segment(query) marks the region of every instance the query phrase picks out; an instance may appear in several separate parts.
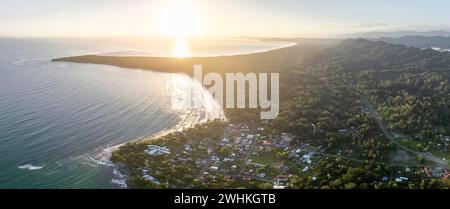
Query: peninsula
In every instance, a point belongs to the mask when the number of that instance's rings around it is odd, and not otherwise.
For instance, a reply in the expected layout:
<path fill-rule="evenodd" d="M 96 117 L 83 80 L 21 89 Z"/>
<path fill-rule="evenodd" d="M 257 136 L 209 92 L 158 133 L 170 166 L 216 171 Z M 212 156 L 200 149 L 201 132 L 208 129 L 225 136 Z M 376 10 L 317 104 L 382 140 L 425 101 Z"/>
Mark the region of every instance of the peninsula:
<path fill-rule="evenodd" d="M 189 128 L 184 131 L 147 141 L 128 143 L 112 154 L 112 161 L 123 164 L 129 177 L 127 183 L 134 188 L 307 188 L 324 189 L 335 188 L 358 189 L 395 188 L 449 188 L 450 130 L 450 86 L 450 53 L 441 52 L 360 39 L 339 40 L 295 39 L 297 46 L 260 53 L 233 56 L 190 58 L 83 56 L 53 59 L 53 61 L 97 64 L 174 73 L 192 73 L 193 64 L 202 64 L 205 72 L 280 72 L 280 116 L 274 120 L 259 120 L 257 111 L 246 109 L 225 109 L 229 122 L 215 121 Z"/>

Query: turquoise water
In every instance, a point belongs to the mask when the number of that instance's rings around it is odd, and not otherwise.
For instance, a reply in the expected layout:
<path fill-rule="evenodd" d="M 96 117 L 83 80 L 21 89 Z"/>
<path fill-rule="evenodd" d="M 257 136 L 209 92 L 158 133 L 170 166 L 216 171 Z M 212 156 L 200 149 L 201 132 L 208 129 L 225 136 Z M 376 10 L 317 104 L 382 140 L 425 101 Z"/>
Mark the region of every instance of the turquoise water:
<path fill-rule="evenodd" d="M 128 141 L 141 139 L 162 131 L 199 122 L 209 117 L 207 112 L 171 108 L 173 96 L 178 92 L 173 87 L 180 79 L 179 75 L 175 75 L 146 71 L 122 69 L 116 67 L 85 64 L 59 63 L 50 63 L 51 58 L 71 55 L 127 52 L 140 53 L 144 52 L 154 55 L 166 55 L 157 53 L 165 50 L 160 48 L 152 51 L 144 47 L 128 43 L 114 44 L 99 43 L 95 41 L 81 40 L 74 41 L 66 40 L 36 40 L 0 39 L 0 188 L 120 188 L 111 182 L 117 176 L 113 175 L 113 168 L 108 163 L 110 148 Z M 229 48 L 223 46 L 224 52 L 215 48 L 211 51 L 211 55 L 231 53 L 238 53 L 239 48 L 246 49 L 242 52 L 266 50 L 283 46 L 272 43 L 267 45 L 234 42 L 227 44 Z M 201 53 L 207 54 L 209 49 L 205 48 Z"/>

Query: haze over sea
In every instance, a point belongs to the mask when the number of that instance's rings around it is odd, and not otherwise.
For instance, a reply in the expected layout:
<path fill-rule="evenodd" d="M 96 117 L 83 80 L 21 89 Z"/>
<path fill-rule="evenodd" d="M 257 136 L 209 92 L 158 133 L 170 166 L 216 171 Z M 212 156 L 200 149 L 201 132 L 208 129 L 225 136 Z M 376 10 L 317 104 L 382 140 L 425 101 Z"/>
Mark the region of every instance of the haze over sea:
<path fill-rule="evenodd" d="M 110 66 L 67 63 L 51 63 L 51 58 L 89 54 L 103 54 L 121 56 L 139 55 L 144 56 L 170 56 L 173 45 L 172 41 L 147 40 L 118 41 L 114 40 L 62 39 L 20 39 L 0 38 L 0 188 L 114 188 L 119 187 L 111 182 L 114 178 L 113 167 L 108 166 L 109 148 L 131 140 L 143 139 L 157 133 L 180 128 L 218 116 L 206 110 L 193 110 L 181 107 L 172 108 L 174 100 L 189 83 L 189 79 L 181 75 L 139 70 L 124 69 Z M 191 56 L 213 56 L 239 54 L 264 51 L 293 45 L 285 42 L 265 42 L 241 39 L 239 40 L 192 42 L 190 48 Z M 197 96 L 205 95 L 207 91 L 201 91 Z M 210 102 L 214 103 L 212 99 L 206 95 Z"/>

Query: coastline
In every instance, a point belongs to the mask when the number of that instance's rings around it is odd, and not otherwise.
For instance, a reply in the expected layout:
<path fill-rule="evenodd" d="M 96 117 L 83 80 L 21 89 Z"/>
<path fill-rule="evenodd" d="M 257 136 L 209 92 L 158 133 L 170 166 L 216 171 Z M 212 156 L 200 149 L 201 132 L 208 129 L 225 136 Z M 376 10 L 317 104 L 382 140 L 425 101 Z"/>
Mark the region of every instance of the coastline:
<path fill-rule="evenodd" d="M 305 60 L 308 56 L 325 49 L 338 45 L 343 40 L 331 39 L 287 39 L 285 41 L 295 43 L 291 46 L 266 51 L 242 54 L 222 56 L 200 57 L 188 57 L 184 58 L 168 57 L 132 56 L 118 56 L 88 55 L 74 56 L 55 58 L 50 61 L 55 62 L 66 62 L 86 64 L 93 64 L 114 66 L 124 68 L 133 69 L 148 70 L 157 72 L 193 74 L 193 66 L 197 64 L 202 64 L 204 73 L 214 72 L 221 74 L 237 72 L 247 73 L 250 72 L 279 72 L 283 69 L 290 68 L 297 66 Z"/>
<path fill-rule="evenodd" d="M 196 125 L 203 124 L 213 120 L 218 120 L 225 121 L 229 120 L 225 116 L 222 108 L 221 113 L 217 115 L 218 114 L 212 114 L 209 112 L 202 112 L 202 110 L 197 110 L 201 112 L 198 112 L 188 110 L 189 112 L 178 124 L 172 127 L 166 128 L 148 136 L 144 137 L 140 139 L 132 140 L 127 140 L 126 142 L 110 147 L 103 149 L 100 155 L 103 159 L 97 161 L 99 165 L 107 166 L 112 168 L 113 177 L 111 181 L 112 184 L 115 184 L 122 188 L 129 188 L 126 182 L 128 175 L 128 173 L 124 165 L 116 164 L 111 161 L 111 157 L 112 153 L 120 149 L 124 145 L 128 143 L 149 141 L 157 139 L 177 132 L 181 132 L 185 130 L 193 127 Z M 210 94 L 203 89 L 202 89 L 202 94 Z M 196 117 L 198 113 L 203 116 L 202 118 Z M 195 121 L 189 121 L 195 118 Z"/>
<path fill-rule="evenodd" d="M 105 161 L 99 161 L 98 164 L 113 168 L 113 178 L 111 181 L 112 184 L 115 184 L 124 189 L 128 188 L 126 182 L 128 175 L 128 173 L 125 166 L 120 164 L 114 163 L 111 160 L 111 156 L 114 151 L 116 151 L 125 144 L 135 142 L 141 142 L 154 140 L 168 135 L 174 133 L 183 131 L 185 129 L 191 128 L 196 125 L 205 123 L 213 119 L 208 119 L 204 120 L 201 120 L 197 123 L 186 126 L 181 125 L 184 123 L 179 123 L 173 127 L 164 129 L 148 136 L 140 139 L 134 140 L 129 140 L 126 142 L 110 147 L 103 149 L 101 153 L 107 153 L 108 157 L 103 160 Z"/>
<path fill-rule="evenodd" d="M 260 131 L 268 130 L 266 126 L 262 128 L 263 124 L 258 124 L 258 126 L 248 128 L 249 124 L 244 123 L 242 124 L 237 124 L 240 126 L 235 131 L 237 137 L 241 138 L 246 135 L 247 140 L 243 142 L 240 138 L 238 141 L 231 141 L 226 138 L 222 141 L 220 137 L 212 143 L 207 140 L 196 145 L 195 142 L 198 137 L 193 135 L 184 138 L 184 140 L 192 140 L 195 148 L 193 152 L 191 146 L 184 147 L 185 155 L 180 157 L 178 156 L 171 160 L 178 162 L 178 164 L 174 166 L 181 171 L 171 170 L 167 173 L 160 172 L 156 174 L 156 179 L 162 179 L 168 183 L 168 178 L 177 179 L 181 176 L 176 175 L 181 173 L 185 170 L 189 170 L 194 165 L 188 165 L 184 163 L 187 161 L 199 167 L 201 172 L 193 172 L 195 175 L 190 176 L 202 181 L 203 183 L 196 186 L 211 188 L 218 185 L 220 186 L 222 182 L 222 177 L 225 178 L 225 174 L 232 179 L 232 182 L 237 184 L 227 184 L 234 188 L 239 188 L 241 181 L 249 178 L 259 182 L 258 187 L 263 188 L 269 188 L 272 184 L 272 180 L 280 174 L 286 173 L 290 175 L 288 171 L 292 166 L 296 166 L 297 164 L 286 159 L 281 159 L 284 156 L 295 155 L 297 153 L 298 157 L 295 158 L 304 158 L 303 162 L 299 167 L 295 167 L 295 170 L 302 171 L 291 175 L 300 180 L 296 183 L 289 184 L 288 188 L 318 188 L 317 186 L 311 183 L 310 178 L 314 178 L 316 182 L 319 179 L 326 179 L 321 174 L 314 171 L 310 174 L 302 175 L 304 173 L 310 171 L 310 167 L 314 161 L 316 163 L 313 165 L 319 169 L 329 164 L 336 166 L 336 165 L 333 159 L 341 155 L 341 151 L 334 153 L 333 146 L 341 149 L 345 148 L 346 144 L 334 144 L 327 142 L 325 138 L 319 137 L 316 136 L 315 125 L 313 132 L 305 132 L 308 139 L 303 139 L 301 143 L 293 146 L 287 143 L 282 143 L 285 149 L 283 150 L 276 150 L 276 152 L 280 151 L 280 157 L 274 158 L 274 154 L 273 147 L 276 144 L 280 144 L 279 140 L 282 140 L 284 136 L 294 135 L 299 134 L 282 127 L 286 124 L 271 124 L 274 125 L 275 132 L 263 132 L 258 135 L 269 139 L 266 144 L 272 144 L 267 150 L 262 146 L 257 147 L 262 149 L 256 150 L 256 155 L 254 156 L 253 144 L 256 134 Z M 168 166 L 171 168 L 172 164 L 168 162 L 169 158 L 165 159 L 165 158 L 158 155 L 155 160 L 139 154 L 135 155 L 133 153 L 138 153 L 142 154 L 149 144 L 156 143 L 152 146 L 157 146 L 166 149 L 166 142 L 161 143 L 154 137 L 161 137 L 174 131 L 181 130 L 176 128 L 174 129 L 164 130 L 142 140 L 148 140 L 155 139 L 155 141 L 151 141 L 148 143 L 132 143 L 125 146 L 123 148 L 113 155 L 111 159 L 117 162 L 116 168 L 113 173 L 119 177 L 125 178 L 122 182 L 130 184 L 134 189 L 134 185 L 140 185 L 136 188 L 159 188 L 160 182 L 152 184 L 154 177 L 150 176 L 148 172 L 160 169 L 160 164 Z M 360 167 L 359 163 L 364 162 L 365 157 L 367 157 L 365 153 L 377 151 L 382 152 L 378 155 L 375 155 L 371 161 L 371 166 L 380 165 L 386 165 L 386 161 L 383 157 L 391 151 L 391 143 L 383 137 L 383 134 L 378 134 L 379 128 L 370 123 L 371 118 L 367 117 L 358 124 L 358 127 L 350 127 L 347 129 L 338 129 L 332 126 L 321 130 L 321 134 L 327 133 L 332 134 L 342 139 L 347 138 L 352 134 L 359 130 L 358 128 L 366 126 L 365 131 L 368 137 L 372 137 L 375 139 L 385 140 L 381 143 L 377 143 L 369 150 L 364 152 L 360 155 L 356 156 L 351 156 L 353 149 L 357 150 L 360 147 L 365 146 L 365 141 L 355 142 L 355 148 L 346 148 L 345 152 L 348 152 L 348 157 L 345 157 L 345 166 L 343 172 L 351 173 L 355 171 L 359 171 L 363 172 Z M 215 161 L 215 153 L 221 153 L 224 158 L 231 159 L 232 152 L 228 152 L 221 150 L 223 148 L 214 145 L 218 145 L 224 147 L 228 146 L 235 147 L 244 146 L 248 146 L 247 152 L 243 151 L 240 160 L 243 160 L 242 168 L 246 168 L 250 158 L 250 164 L 253 163 L 253 160 L 257 160 L 258 164 L 252 164 L 253 167 L 248 167 L 250 173 L 261 166 L 268 166 L 276 170 L 272 176 L 272 172 L 263 172 L 265 177 L 267 173 L 271 174 L 268 178 L 260 177 L 259 175 L 251 174 L 245 174 L 244 178 L 241 178 L 241 170 L 236 174 L 232 166 L 221 170 L 214 164 L 210 164 L 211 160 Z M 278 66 L 274 71 L 280 71 L 286 67 L 286 63 L 282 62 L 290 58 L 295 58 L 294 62 L 289 64 L 298 64 L 298 60 L 300 55 L 292 51 L 294 48 L 299 51 L 306 51 L 307 47 L 297 45 L 299 46 L 286 49 L 277 51 L 271 55 L 273 59 L 264 60 L 266 54 L 261 54 L 257 55 L 257 58 L 246 63 L 239 63 L 237 66 L 245 67 L 259 61 L 265 64 L 270 63 L 270 66 Z M 152 62 L 156 59 L 163 59 L 163 58 L 129 57 L 125 58 L 117 57 L 110 57 L 92 56 L 89 58 L 94 60 L 92 64 L 97 64 L 101 63 L 107 65 L 109 62 L 109 65 L 123 64 L 127 62 L 134 68 L 140 69 L 139 64 L 133 63 L 136 59 L 142 61 L 141 67 L 147 67 L 147 70 L 151 70 Z M 349 108 L 346 110 L 349 115 L 354 112 L 360 112 L 361 110 L 359 100 L 355 99 L 351 99 L 350 101 L 343 100 L 339 96 L 344 93 L 348 93 L 345 88 L 338 88 L 343 84 L 337 83 L 329 83 L 326 88 L 341 89 L 339 93 L 335 95 L 335 99 L 331 105 L 338 107 L 344 105 Z M 168 62 L 163 64 L 173 64 L 165 66 L 176 66 L 177 62 L 185 65 L 189 65 L 196 61 L 203 59 L 204 58 L 190 58 L 184 59 L 168 58 L 164 58 Z M 357 40 L 345 43 L 339 47 L 346 49 L 345 47 L 353 47 L 354 46 L 349 44 L 357 44 L 357 46 L 375 45 L 374 48 L 379 47 L 386 47 L 382 43 Z M 384 177 L 382 172 L 377 172 L 373 178 L 379 183 L 373 188 L 394 188 L 403 185 L 394 185 L 386 184 L 384 180 L 378 180 L 384 178 Z M 333 78 L 332 75 L 322 72 L 314 72 L 310 75 L 312 79 Z M 408 175 L 409 171 L 404 170 L 405 173 L 398 172 L 397 178 L 414 179 L 415 175 Z M 211 184 L 209 172 L 202 172 L 205 171 L 216 172 L 213 176 L 219 178 L 215 174 L 221 177 L 219 183 L 213 182 L 212 186 Z M 216 65 L 222 64 L 226 61 L 229 61 L 230 57 L 223 57 L 224 60 L 210 60 L 209 64 Z M 127 176 L 122 174 L 121 169 L 123 170 L 125 165 L 131 171 L 129 181 L 125 182 Z M 304 92 L 309 92 L 316 88 L 321 83 L 314 83 L 314 85 L 303 85 L 308 88 L 301 90 Z M 284 59 L 278 59 L 277 55 L 281 54 L 286 50 L 290 51 L 293 54 Z M 328 60 L 324 64 L 320 58 L 313 60 L 321 64 L 313 67 L 320 68 L 326 68 Z M 325 53 L 339 53 L 340 48 L 325 52 L 322 56 L 327 55 L 326 57 L 337 57 Z M 273 159 L 277 161 L 281 160 L 283 164 L 289 165 L 287 170 L 281 167 L 277 167 L 278 163 L 273 161 Z M 185 184 L 176 182 L 172 185 L 180 185 L 184 188 L 193 186 L 190 184 Z M 69 59 L 76 59 L 68 62 L 91 63 L 81 60 L 76 60 L 79 58 L 71 58 Z M 208 154 L 207 157 L 198 155 L 198 149 Z M 297 77 L 298 80 L 290 80 L 290 82 L 300 82 L 300 86 L 305 81 Z M 296 119 L 288 115 L 283 118 L 288 121 L 292 121 Z M 369 187 L 367 183 L 363 182 L 360 186 L 360 188 L 367 188 Z M 206 135 L 210 135 L 209 130 L 202 130 Z M 350 97 L 360 98 L 354 92 Z M 346 120 L 353 118 L 347 115 L 343 117 Z M 414 166 L 411 164 L 401 164 L 401 167 L 406 166 Z M 343 185 L 336 188 L 347 188 L 349 185 Z M 192 178 L 188 178 L 183 181 L 186 182 L 191 182 Z M 252 59 L 247 55 L 241 55 L 246 59 Z M 239 115 L 240 118 L 250 117 L 246 115 Z M 277 135 L 273 135 L 273 133 L 281 133 L 281 138 Z M 323 143 L 328 143 L 326 148 L 322 147 Z M 310 139 L 321 140 L 313 143 Z M 316 108 L 320 110 L 313 109 L 309 111 L 320 111 L 321 108 Z M 304 130 L 309 130 L 311 129 L 308 125 Z M 438 182 L 437 180 L 429 182 L 430 184 Z M 245 185 L 252 189 L 254 185 Z M 387 165 L 398 166 L 398 164 L 389 164 Z M 210 147 L 213 154 L 212 156 L 209 151 Z M 159 160 L 166 159 L 166 163 Z M 357 184 L 352 184 L 354 189 Z M 308 54 L 300 54 L 306 57 Z M 284 71 L 287 75 L 290 71 Z M 295 83 L 293 86 L 299 85 L 299 83 Z M 351 48 L 352 52 L 357 50 Z M 297 69 L 302 69 L 301 67 L 297 66 Z M 388 49 L 382 48 L 380 50 L 386 50 Z M 222 73 L 231 71 L 221 71 Z M 365 48 L 363 47 L 359 47 L 356 49 Z M 146 181 L 147 177 L 151 180 Z M 293 74 L 293 76 L 302 76 Z M 182 145 L 187 143 L 178 143 Z M 255 67 L 251 69 L 259 69 Z M 205 166 L 201 163 L 205 162 Z M 420 166 L 416 168 L 420 170 Z M 393 168 L 391 169 L 395 170 L 398 168 Z M 341 174 L 337 174 L 337 176 L 341 176 Z M 319 180 L 324 182 L 327 180 Z M 237 185 L 237 187 L 233 187 L 233 185 Z M 402 48 L 402 50 L 408 50 L 403 48 Z M 289 132 L 282 132 L 286 130 Z M 221 158 L 216 161 L 219 162 Z M 113 61 L 110 64 L 109 61 Z M 231 115 L 230 118 L 234 118 Z M 207 146 L 204 146 L 205 142 Z M 125 163 L 122 166 L 121 163 Z M 234 127 L 235 125 L 230 126 Z M 285 69 L 289 70 L 293 69 Z"/>
<path fill-rule="evenodd" d="M 205 66 L 205 74 L 209 71 L 223 73 L 235 71 L 240 72 L 277 72 L 286 67 L 285 64 L 288 63 L 298 64 L 292 60 L 298 61 L 299 56 L 305 57 L 309 54 L 312 54 L 323 48 L 317 46 L 318 43 L 322 43 L 323 40 L 306 39 L 306 40 L 298 41 L 291 46 L 260 52 L 227 56 L 178 58 L 168 57 L 130 57 L 90 55 L 70 57 L 57 58 L 50 60 L 53 62 L 68 62 L 84 64 L 96 64 L 112 66 L 129 69 L 147 70 L 165 73 L 181 73 L 192 74 L 192 67 L 194 64 L 201 63 Z M 113 178 L 111 183 L 116 184 L 123 188 L 128 188 L 126 181 L 127 178 L 126 171 L 121 165 L 112 163 L 110 159 L 113 152 L 129 142 L 136 142 L 156 139 L 191 127 L 197 124 L 201 124 L 211 120 L 207 118 L 199 119 L 194 123 L 187 124 L 183 121 L 175 126 L 170 128 L 165 129 L 141 139 L 128 141 L 102 150 L 102 160 L 97 160 L 98 164 L 107 166 L 113 168 Z M 322 46 L 329 47 L 327 44 Z"/>

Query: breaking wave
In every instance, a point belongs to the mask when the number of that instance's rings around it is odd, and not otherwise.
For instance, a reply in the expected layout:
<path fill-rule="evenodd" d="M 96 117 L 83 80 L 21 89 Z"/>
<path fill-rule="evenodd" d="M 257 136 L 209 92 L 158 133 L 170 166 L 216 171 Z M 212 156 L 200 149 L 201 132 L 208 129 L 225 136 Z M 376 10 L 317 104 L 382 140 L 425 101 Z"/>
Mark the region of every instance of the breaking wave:
<path fill-rule="evenodd" d="M 170 95 L 171 101 L 171 109 L 176 112 L 179 118 L 179 123 L 172 127 L 164 129 L 150 136 L 140 139 L 131 140 L 129 141 L 149 140 L 163 136 L 172 133 L 180 131 L 200 123 L 204 123 L 208 121 L 216 119 L 227 120 L 222 108 L 220 106 L 209 93 L 200 83 L 192 81 L 192 79 L 185 75 L 177 74 L 171 77 L 171 81 L 167 90 Z M 122 188 L 128 188 L 126 182 L 127 176 L 120 172 L 120 167 L 112 162 L 110 159 L 113 151 L 117 150 L 122 144 L 108 147 L 89 153 L 84 157 L 85 161 L 85 164 L 95 167 L 105 166 L 113 168 L 113 177 L 110 183 L 117 185 Z M 203 104 L 201 108 L 193 108 L 192 104 L 197 101 L 199 101 Z M 189 90 L 193 90 L 190 93 Z"/>
<path fill-rule="evenodd" d="M 32 171 L 33 170 L 39 170 L 44 168 L 44 166 L 35 166 L 31 164 L 24 164 L 26 165 L 18 166 L 18 169 L 28 170 Z"/>

